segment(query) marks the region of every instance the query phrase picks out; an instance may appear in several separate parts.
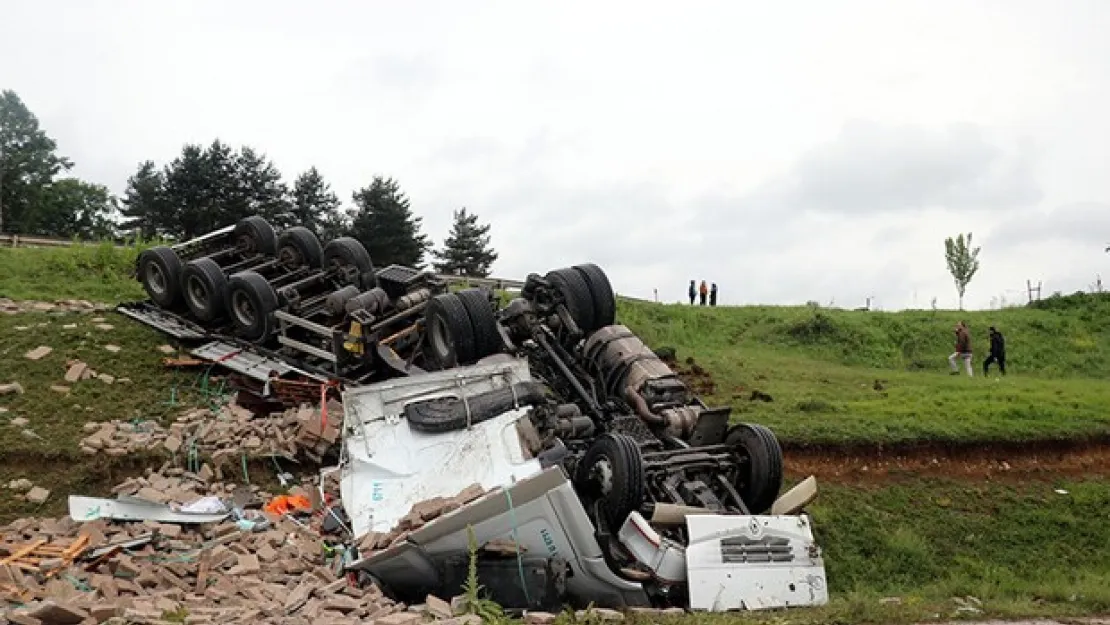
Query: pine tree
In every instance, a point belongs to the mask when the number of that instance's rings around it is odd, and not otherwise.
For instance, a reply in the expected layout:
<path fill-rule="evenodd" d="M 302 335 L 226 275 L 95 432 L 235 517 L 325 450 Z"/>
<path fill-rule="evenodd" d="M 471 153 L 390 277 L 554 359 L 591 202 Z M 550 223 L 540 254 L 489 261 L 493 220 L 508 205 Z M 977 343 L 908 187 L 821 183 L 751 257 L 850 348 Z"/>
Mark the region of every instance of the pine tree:
<path fill-rule="evenodd" d="M 458 274 L 475 277 L 488 277 L 492 263 L 498 258 L 498 254 L 490 246 L 489 224 L 479 225 L 477 214 L 468 214 L 466 207 L 454 212 L 454 222 L 450 235 L 445 239 L 443 249 L 431 252 L 438 261 L 433 263 L 437 272 L 443 274 Z"/>
<path fill-rule="evenodd" d="M 210 180 L 204 149 L 197 145 L 190 144 L 183 147 L 181 155 L 165 167 L 163 175 L 165 208 L 168 215 L 173 215 L 172 221 L 164 225 L 170 235 L 184 239 L 192 238 L 212 229 L 211 225 L 214 221 L 210 207 Z"/>
<path fill-rule="evenodd" d="M 351 234 L 365 246 L 378 266 L 397 264 L 424 269 L 424 256 L 431 246 L 426 235 L 420 233 L 423 218 L 412 214 L 409 201 L 400 190 L 398 184 L 391 178 L 384 179 L 377 175 L 371 184 L 353 193 L 354 208 L 349 213 L 351 220 Z"/>
<path fill-rule="evenodd" d="M 295 224 L 306 227 L 327 239 L 335 238 L 343 229 L 339 212 L 340 201 L 315 167 L 311 167 L 296 179 L 292 193 L 293 198 L 292 215 Z"/>
<path fill-rule="evenodd" d="M 269 221 L 275 228 L 282 229 L 294 225 L 291 202 L 288 189 L 282 180 L 282 176 L 272 161 L 248 147 L 242 147 L 235 161 L 235 170 L 243 203 L 244 213 L 226 216 L 225 223 L 233 223 L 246 216 L 256 215 Z"/>
<path fill-rule="evenodd" d="M 125 219 L 119 227 L 122 231 L 135 233 L 145 239 L 170 233 L 174 227 L 173 216 L 166 208 L 163 172 L 157 170 L 153 161 L 147 160 L 139 165 L 137 172 L 128 179 L 124 197 L 121 202 L 124 208 L 120 211 Z"/>

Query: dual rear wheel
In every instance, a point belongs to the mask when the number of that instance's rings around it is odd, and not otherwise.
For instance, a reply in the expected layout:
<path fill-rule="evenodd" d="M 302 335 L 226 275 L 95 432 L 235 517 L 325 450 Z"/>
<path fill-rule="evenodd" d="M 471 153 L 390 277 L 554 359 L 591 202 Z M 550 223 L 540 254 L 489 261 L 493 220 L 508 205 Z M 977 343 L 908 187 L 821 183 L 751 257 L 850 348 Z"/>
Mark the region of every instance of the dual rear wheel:
<path fill-rule="evenodd" d="M 639 510 L 648 499 L 644 473 L 644 463 L 639 446 L 633 438 L 625 434 L 611 432 L 598 437 L 590 446 L 576 468 L 574 479 L 575 489 L 579 494 L 596 503 L 611 531 L 617 531 L 631 512 Z M 733 448 L 740 470 L 733 478 L 732 484 L 751 514 L 762 514 L 767 512 L 779 495 L 783 480 L 783 457 L 781 448 L 772 431 L 762 425 L 743 423 L 731 427 L 724 442 Z"/>
<path fill-rule="evenodd" d="M 473 288 L 456 292 L 440 294 L 431 299 L 425 311 L 425 329 L 424 348 L 425 366 L 430 369 L 446 369 L 475 362 L 485 357 L 502 351 L 503 345 L 497 327 L 493 302 L 487 289 Z"/>

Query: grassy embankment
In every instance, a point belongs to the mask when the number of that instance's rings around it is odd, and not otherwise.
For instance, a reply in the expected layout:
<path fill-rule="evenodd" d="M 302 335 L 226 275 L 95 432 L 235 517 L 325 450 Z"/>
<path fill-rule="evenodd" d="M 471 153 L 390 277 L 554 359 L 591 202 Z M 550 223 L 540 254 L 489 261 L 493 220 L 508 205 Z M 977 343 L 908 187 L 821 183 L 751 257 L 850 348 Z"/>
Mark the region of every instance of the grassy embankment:
<path fill-rule="evenodd" d="M 732 403 L 743 418 L 770 424 L 786 441 L 884 443 L 925 439 L 953 441 L 1094 436 L 1108 431 L 1110 394 L 1106 387 L 1110 341 L 1102 325 L 1109 308 L 1103 299 L 1060 311 L 1018 309 L 987 313 L 872 313 L 764 307 L 707 309 L 622 302 L 619 316 L 653 346 L 673 345 L 682 359 L 691 356 L 714 377 L 716 388 L 709 398 Z M 824 610 L 790 613 L 789 621 L 881 622 L 953 616 L 957 605 L 951 597 L 970 595 L 982 601 L 988 615 L 1082 614 L 1110 610 L 1110 563 L 1101 555 L 1110 552 L 1110 528 L 1104 523 L 1110 500 L 1103 482 L 1030 483 L 1008 487 L 912 479 L 884 488 L 823 484 L 821 498 L 812 511 L 827 561 L 833 604 Z M 169 417 L 181 406 L 204 403 L 197 374 L 174 374 L 162 368 L 157 348 L 166 338 L 109 312 L 110 330 L 97 329 L 91 315 L 20 314 L 0 317 L 0 382 L 19 380 L 27 393 L 0 399 L 7 418 L 22 416 L 42 439 L 25 437 L 19 428 L 0 425 L 0 478 L 28 477 L 56 491 L 39 510 L 7 497 L 0 504 L 0 521 L 27 514 L 65 514 L 65 493 L 98 491 L 111 482 L 111 464 L 82 457 L 75 446 L 86 420 Z M 0 297 L 47 300 L 73 298 L 112 302 L 142 296 L 128 275 L 135 252 L 102 248 L 38 250 L 0 250 Z M 997 324 L 1010 340 L 1012 376 L 1003 380 L 947 376 L 945 368 L 953 322 L 967 317 L 981 353 L 986 325 Z M 81 358 L 96 369 L 133 382 L 108 385 L 96 379 L 77 382 L 65 396 L 49 388 L 62 382 L 66 358 Z M 53 346 L 54 352 L 40 361 L 27 361 L 22 354 L 39 345 Z M 752 389 L 772 395 L 773 402 L 749 401 Z M 109 344 L 121 346 L 117 354 L 103 348 Z"/>

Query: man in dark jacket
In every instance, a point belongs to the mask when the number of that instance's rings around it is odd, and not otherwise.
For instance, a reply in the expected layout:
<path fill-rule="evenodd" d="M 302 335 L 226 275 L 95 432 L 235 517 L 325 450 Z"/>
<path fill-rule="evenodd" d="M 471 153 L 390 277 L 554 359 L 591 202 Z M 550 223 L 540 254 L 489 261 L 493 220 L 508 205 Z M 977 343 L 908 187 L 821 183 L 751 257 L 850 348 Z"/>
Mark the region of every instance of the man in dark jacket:
<path fill-rule="evenodd" d="M 696 291 L 695 280 L 691 280 L 689 285 L 688 292 L 690 303 L 692 305 L 694 304 L 696 295 Z"/>
<path fill-rule="evenodd" d="M 712 283 L 709 293 L 709 306 L 717 306 L 717 297 L 718 289 L 716 283 Z"/>
<path fill-rule="evenodd" d="M 997 331 L 992 325 L 989 329 L 990 343 L 990 352 L 988 358 L 985 359 L 983 367 L 984 375 L 988 375 L 989 366 L 993 363 L 997 362 L 1001 374 L 1005 376 L 1005 340 L 1001 332 Z"/>

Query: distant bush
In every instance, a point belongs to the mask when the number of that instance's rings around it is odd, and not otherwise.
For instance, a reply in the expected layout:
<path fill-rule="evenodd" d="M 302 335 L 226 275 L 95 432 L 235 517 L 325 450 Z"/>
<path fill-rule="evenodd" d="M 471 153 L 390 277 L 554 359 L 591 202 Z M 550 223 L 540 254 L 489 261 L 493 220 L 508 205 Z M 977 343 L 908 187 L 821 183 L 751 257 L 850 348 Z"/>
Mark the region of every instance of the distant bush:
<path fill-rule="evenodd" d="M 1033 301 L 1027 304 L 1028 308 L 1043 310 L 1074 310 L 1090 308 L 1103 308 L 1110 307 L 1110 293 L 1091 293 L 1079 291 L 1069 295 L 1063 295 L 1057 292 L 1046 298 Z"/>

